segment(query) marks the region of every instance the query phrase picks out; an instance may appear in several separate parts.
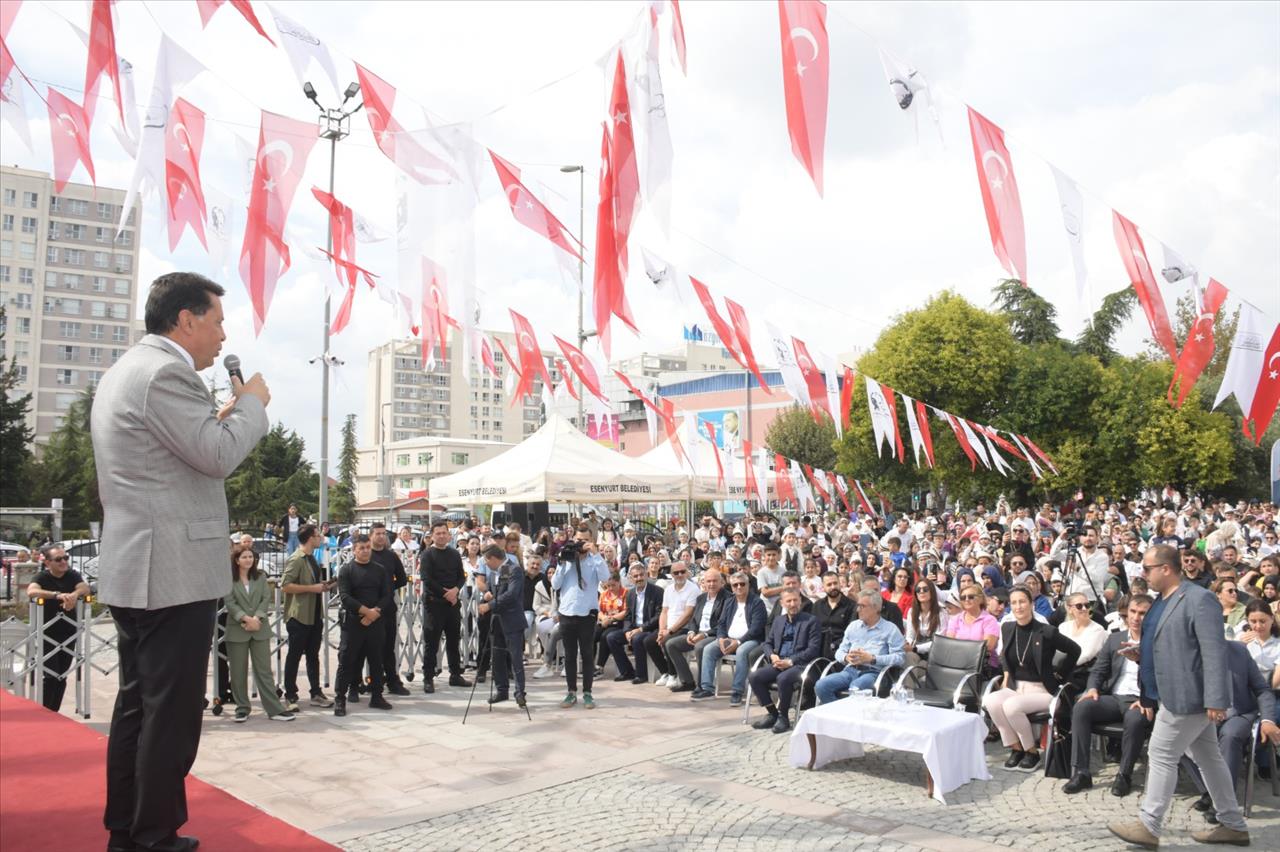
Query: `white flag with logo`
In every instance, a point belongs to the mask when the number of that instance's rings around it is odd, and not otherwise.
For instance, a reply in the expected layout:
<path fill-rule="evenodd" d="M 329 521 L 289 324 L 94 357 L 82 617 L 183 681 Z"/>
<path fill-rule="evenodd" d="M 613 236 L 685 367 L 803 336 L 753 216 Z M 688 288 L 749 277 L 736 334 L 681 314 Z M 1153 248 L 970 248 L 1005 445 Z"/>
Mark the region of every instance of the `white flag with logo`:
<path fill-rule="evenodd" d="M 984 446 L 965 418 L 956 416 L 955 418 L 968 440 L 971 447 L 982 462 L 989 470 L 993 466 L 987 454 Z"/>
<path fill-rule="evenodd" d="M 766 321 L 766 327 L 773 355 L 780 371 L 788 394 L 807 410 L 811 404 L 806 382 L 796 360 L 791 336 L 782 332 L 770 322 Z"/>
<path fill-rule="evenodd" d="M 1264 354 L 1274 325 L 1268 322 L 1266 317 L 1248 302 L 1241 302 L 1239 318 L 1222 381 L 1213 405 L 1215 409 L 1229 396 L 1233 394 L 1245 417 L 1249 414 L 1262 370 Z"/>
<path fill-rule="evenodd" d="M 1050 165 L 1056 184 L 1064 228 L 1072 258 L 1075 275 L 1078 301 L 1084 302 L 1086 297 L 1087 275 L 1083 246 L 1083 224 L 1084 220 L 1083 199 L 1078 187 L 1073 180 L 1055 167 Z"/>
<path fill-rule="evenodd" d="M 895 422 L 895 415 L 879 383 L 869 377 L 865 377 L 869 408 L 878 455 L 882 455 L 881 445 L 888 444 L 892 457 L 897 455 L 895 440 L 896 431 Z"/>
<path fill-rule="evenodd" d="M 832 419 L 837 438 L 841 438 L 843 434 L 843 426 L 840 406 L 841 392 L 839 383 L 841 374 L 838 363 L 834 357 L 826 353 L 815 351 L 816 357 L 821 361 L 829 411 L 832 413 Z"/>
<path fill-rule="evenodd" d="M 807 511 L 811 507 L 816 510 L 817 504 L 808 481 L 797 461 L 789 459 L 791 481 L 802 511 Z"/>
<path fill-rule="evenodd" d="M 25 82 L 14 68 L 3 82 L 0 92 L 0 121 L 9 124 L 29 152 L 34 152 L 25 106 L 24 93 Z"/>
<path fill-rule="evenodd" d="M 926 448 L 915 408 L 915 400 L 904 393 L 897 391 L 902 398 L 916 462 L 919 468 L 921 451 L 925 452 L 926 462 L 928 458 L 928 452 Z"/>
<path fill-rule="evenodd" d="M 312 81 L 310 66 L 313 61 L 325 72 L 332 85 L 331 98 L 339 97 L 343 91 L 339 86 L 337 73 L 332 56 L 323 42 L 305 27 L 268 4 L 269 9 L 280 37 L 279 44 L 284 49 L 300 85 Z"/>

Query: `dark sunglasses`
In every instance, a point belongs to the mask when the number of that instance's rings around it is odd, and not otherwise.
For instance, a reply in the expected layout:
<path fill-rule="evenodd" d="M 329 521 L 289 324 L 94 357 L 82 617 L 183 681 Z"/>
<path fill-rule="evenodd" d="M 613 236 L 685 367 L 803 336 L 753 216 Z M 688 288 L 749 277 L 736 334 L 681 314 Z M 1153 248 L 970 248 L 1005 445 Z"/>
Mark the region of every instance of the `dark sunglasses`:
<path fill-rule="evenodd" d="M 689 572 L 681 570 L 683 571 L 675 571 L 671 572 L 673 576 L 685 576 Z"/>
<path fill-rule="evenodd" d="M 1221 589 L 1221 591 L 1230 594 L 1237 594 L 1237 589 L 1232 587 L 1228 587 Z"/>
<path fill-rule="evenodd" d="M 966 595 L 961 595 L 960 600 L 968 601 L 969 600 L 977 600 L 979 596 L 971 594 Z"/>
<path fill-rule="evenodd" d="M 45 560 L 48 562 L 69 562 L 69 557 L 65 555 L 58 557 L 50 557 Z"/>
<path fill-rule="evenodd" d="M 931 586 L 918 586 L 915 590 L 916 594 L 925 593 L 931 591 Z"/>
<path fill-rule="evenodd" d="M 1079 603 L 1075 604 L 1069 604 L 1070 607 L 1077 610 L 1082 611 L 1089 609 L 1089 604 L 1085 603 Z"/>
<path fill-rule="evenodd" d="M 747 587 L 748 584 L 741 582 L 734 582 L 729 585 L 734 588 L 742 588 Z"/>

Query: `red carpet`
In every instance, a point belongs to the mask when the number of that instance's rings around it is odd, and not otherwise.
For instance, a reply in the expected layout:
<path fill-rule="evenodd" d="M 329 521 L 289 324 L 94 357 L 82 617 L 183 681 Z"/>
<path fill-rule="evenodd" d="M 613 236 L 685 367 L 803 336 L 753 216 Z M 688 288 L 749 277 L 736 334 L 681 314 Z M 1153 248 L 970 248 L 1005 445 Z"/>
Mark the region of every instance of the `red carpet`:
<path fill-rule="evenodd" d="M 87 849 L 102 852 L 109 837 L 101 822 L 105 798 L 106 738 L 84 725 L 0 689 L 0 848 L 7 852 L 80 852 Z M 186 781 L 190 819 L 180 832 L 200 838 L 200 852 L 244 852 L 248 850 L 283 850 L 309 852 L 336 848 L 190 775 Z"/>

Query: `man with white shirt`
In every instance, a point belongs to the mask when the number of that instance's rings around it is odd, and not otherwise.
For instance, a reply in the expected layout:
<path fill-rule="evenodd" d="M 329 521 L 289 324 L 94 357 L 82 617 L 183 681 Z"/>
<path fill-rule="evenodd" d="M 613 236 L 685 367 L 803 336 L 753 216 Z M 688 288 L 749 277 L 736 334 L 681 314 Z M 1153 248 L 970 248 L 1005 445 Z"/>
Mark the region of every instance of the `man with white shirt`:
<path fill-rule="evenodd" d="M 911 531 L 909 519 L 905 515 L 899 517 L 894 528 L 881 537 L 879 546 L 888 549 L 890 538 L 896 537 L 899 542 L 901 552 L 910 553 L 911 547 L 915 540 L 915 534 Z"/>
<path fill-rule="evenodd" d="M 419 550 L 419 543 L 412 537 L 412 529 L 406 525 L 400 528 L 396 541 L 392 544 L 392 548 L 405 564 L 416 564 L 416 555 Z"/>
<path fill-rule="evenodd" d="M 662 609 L 659 617 L 658 632 L 646 637 L 645 644 L 649 657 L 662 675 L 656 683 L 669 688 L 679 684 L 679 680 L 665 653 L 666 644 L 669 639 L 689 632 L 690 624 L 699 590 L 695 584 L 689 582 L 689 564 L 678 560 L 671 567 L 671 583 L 664 592 Z"/>
<path fill-rule="evenodd" d="M 1109 577 L 1110 560 L 1108 554 L 1098 547 L 1099 539 L 1097 528 L 1093 526 L 1085 526 L 1080 536 L 1080 545 L 1077 555 L 1083 560 L 1084 566 L 1082 571 L 1079 559 L 1067 559 L 1067 536 L 1065 532 L 1056 540 L 1050 555 L 1059 556 L 1063 559 L 1063 571 L 1066 580 L 1065 589 L 1067 595 L 1079 593 L 1085 595 L 1091 602 L 1097 600 Z"/>
<path fill-rule="evenodd" d="M 705 647 L 716 641 L 716 633 L 724 605 L 730 594 L 719 571 L 706 570 L 700 579 L 702 593 L 696 597 L 689 631 L 667 640 L 665 650 L 678 682 L 670 687 L 673 692 L 694 692 L 694 681 L 689 662 L 686 656 L 692 650 L 695 654 L 695 659 L 701 660 Z"/>

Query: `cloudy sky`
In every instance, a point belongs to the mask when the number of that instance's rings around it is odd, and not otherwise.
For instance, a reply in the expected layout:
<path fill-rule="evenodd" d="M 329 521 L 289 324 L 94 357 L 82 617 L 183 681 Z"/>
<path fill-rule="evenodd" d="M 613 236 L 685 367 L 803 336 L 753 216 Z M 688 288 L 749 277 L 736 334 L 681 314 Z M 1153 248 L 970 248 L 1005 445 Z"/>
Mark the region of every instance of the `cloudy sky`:
<path fill-rule="evenodd" d="M 1005 129 L 1026 217 L 1030 285 L 1057 305 L 1065 332 L 1073 334 L 1105 294 L 1127 285 L 1109 226 L 1112 206 L 1139 224 L 1156 267 L 1162 242 L 1274 318 L 1280 318 L 1280 3 L 943 3 L 829 4 L 831 99 L 826 148 L 826 197 L 821 199 L 790 151 L 783 102 L 775 3 L 683 2 L 689 75 L 681 76 L 664 41 L 663 83 L 674 145 L 673 230 L 668 240 L 642 215 L 635 238 L 747 308 L 761 330 L 766 317 L 827 353 L 869 346 L 894 316 L 948 287 L 985 306 L 1002 271 L 990 249 L 963 106 L 967 102 Z M 519 165 L 567 225 L 577 230 L 577 177 L 559 173 L 559 164 L 586 163 L 587 233 L 593 234 L 593 197 L 606 92 L 600 61 L 643 11 L 641 2 L 361 3 L 281 2 L 276 8 L 306 25 L 334 54 L 340 87 L 356 77 L 350 60 L 358 60 L 400 89 L 397 115 L 407 124 L 425 108 L 434 124 L 465 123 L 477 140 Z M 202 165 L 205 183 L 237 194 L 244 179 L 236 139 L 256 141 L 260 108 L 310 121 L 314 116 L 282 51 L 273 49 L 226 5 L 202 32 L 195 2 L 132 2 L 118 3 L 118 51 L 135 65 L 140 100 L 148 90 L 161 26 L 211 70 L 181 93 L 209 116 Z M 313 267 L 303 261 L 280 282 L 263 334 L 255 340 L 246 291 L 237 277 L 227 278 L 228 350 L 266 376 L 273 390 L 272 416 L 303 435 L 313 458 L 319 455 L 320 374 L 308 361 L 321 352 L 323 280 Z M 577 306 L 544 242 L 514 222 L 491 176 L 476 220 L 477 280 L 486 297 L 486 324 L 505 330 L 508 305 L 530 317 L 545 344 L 574 333 Z M 13 54 L 30 77 L 75 91 L 83 85 L 84 48 L 66 21 L 87 28 L 88 3 L 26 0 L 11 35 Z M 331 346 L 346 364 L 335 372 L 331 415 L 333 454 L 342 417 L 362 409 L 367 352 L 397 332 L 391 309 L 365 290 L 358 295 L 352 324 Z M 389 231 L 395 224 L 394 168 L 373 145 L 367 122 L 360 114 L 338 152 L 337 195 Z M 682 321 L 707 323 L 654 296 L 644 276 L 633 273 L 628 292 L 645 338 L 616 332 L 615 355 L 678 345 Z M 160 200 L 144 202 L 141 281 L 177 268 L 211 272 L 207 256 L 191 234 L 170 254 Z M 908 60 L 931 81 L 941 125 L 900 112 L 890 97 L 877 55 L 878 44 Z M 1085 194 L 1085 245 L 1090 293 L 1079 301 L 1049 161 L 1075 179 Z M 327 181 L 327 151 L 315 147 L 289 224 L 322 246 L 325 220 L 305 188 Z M 35 151 L 28 153 L 6 125 L 0 136 L 4 162 L 45 169 L 52 166 L 42 103 L 27 93 Z M 132 165 L 111 135 L 109 103 L 95 126 L 93 152 L 101 185 L 126 186 Z M 395 261 L 390 242 L 361 248 L 361 265 L 394 278 Z M 1147 333 L 1139 312 L 1122 335 L 1125 349 L 1139 350 Z M 268 6 L 253 4 L 274 37 Z M 313 77 L 324 98 L 329 86 L 317 68 Z"/>

